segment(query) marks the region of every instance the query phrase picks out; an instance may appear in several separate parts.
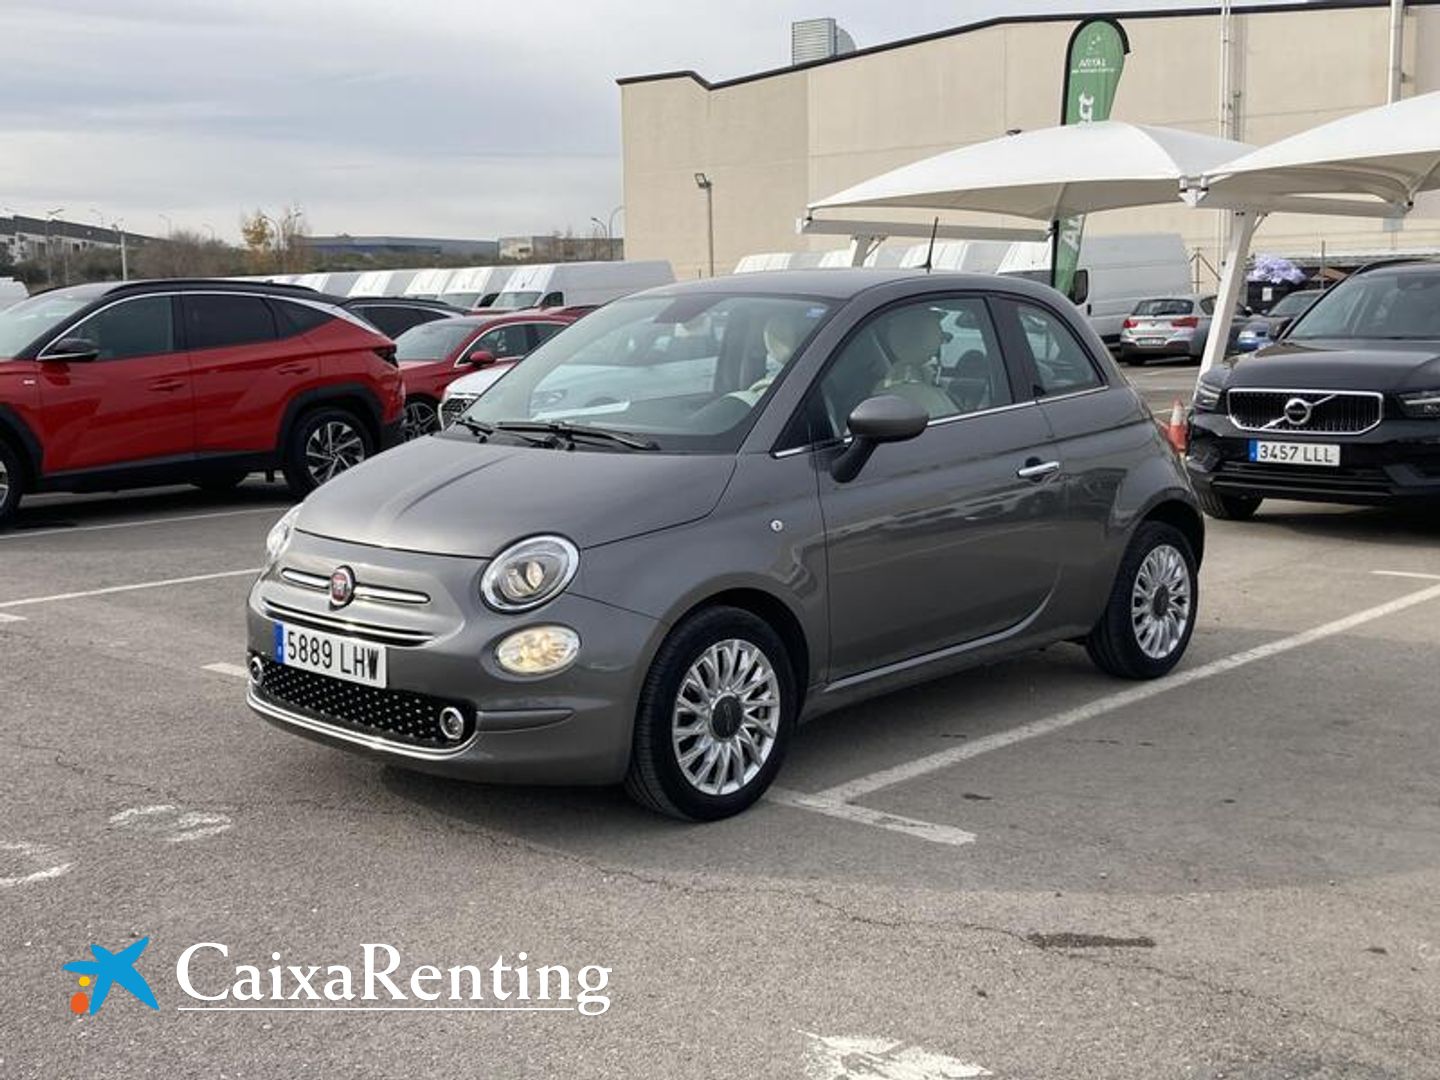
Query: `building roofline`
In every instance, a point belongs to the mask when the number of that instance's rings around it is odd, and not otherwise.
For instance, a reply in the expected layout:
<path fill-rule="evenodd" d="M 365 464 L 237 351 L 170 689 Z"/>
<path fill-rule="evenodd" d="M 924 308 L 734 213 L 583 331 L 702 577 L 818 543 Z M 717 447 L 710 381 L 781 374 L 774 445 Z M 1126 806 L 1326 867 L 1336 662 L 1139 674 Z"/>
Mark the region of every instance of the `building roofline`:
<path fill-rule="evenodd" d="M 763 70 L 755 73 L 712 82 L 692 69 L 679 69 L 619 78 L 615 81 L 619 86 L 678 79 L 691 79 L 707 91 L 718 90 L 878 54 L 897 49 L 1002 26 L 1079 21 L 1099 17 L 1109 17 L 1119 21 L 1174 17 L 1212 17 L 1221 14 L 1220 6 L 1190 8 L 1163 8 L 1115 12 L 1039 13 L 1020 15 L 1002 15 L 972 23 L 878 44 L 836 56 Z M 1271 4 L 1242 3 L 1232 7 L 1232 13 L 1238 15 L 1375 8 L 1389 8 L 1387 0 L 1291 0 L 1290 2 Z M 1440 0 L 1407 0 L 1408 5 L 1417 7 L 1440 4 Z"/>

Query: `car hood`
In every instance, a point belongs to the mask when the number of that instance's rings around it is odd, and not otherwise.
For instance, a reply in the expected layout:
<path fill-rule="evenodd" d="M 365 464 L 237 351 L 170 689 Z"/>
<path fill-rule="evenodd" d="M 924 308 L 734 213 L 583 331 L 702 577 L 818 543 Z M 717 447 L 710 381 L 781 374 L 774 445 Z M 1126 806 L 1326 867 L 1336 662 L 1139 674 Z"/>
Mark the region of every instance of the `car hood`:
<path fill-rule="evenodd" d="M 687 455 L 601 450 L 568 451 L 516 445 L 482 444 L 463 437 L 437 436 L 419 439 L 377 457 L 323 485 L 306 499 L 295 525 L 299 531 L 322 537 L 385 548 L 488 559 L 519 538 L 541 533 L 557 533 L 586 548 L 696 520 L 713 511 L 735 468 L 731 455 Z"/>
<path fill-rule="evenodd" d="M 1385 392 L 1440 388 L 1440 342 L 1397 342 L 1364 346 L 1351 342 L 1306 341 L 1302 343 L 1282 341 L 1250 354 L 1229 357 L 1223 362 L 1228 370 L 1226 387 L 1369 390 Z"/>

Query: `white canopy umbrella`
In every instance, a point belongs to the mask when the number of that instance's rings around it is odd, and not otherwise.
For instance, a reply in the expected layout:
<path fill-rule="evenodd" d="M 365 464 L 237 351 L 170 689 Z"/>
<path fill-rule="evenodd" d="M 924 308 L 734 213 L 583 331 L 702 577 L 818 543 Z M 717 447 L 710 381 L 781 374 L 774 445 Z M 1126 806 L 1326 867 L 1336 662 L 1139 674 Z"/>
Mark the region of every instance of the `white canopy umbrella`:
<path fill-rule="evenodd" d="M 1230 245 L 1218 293 L 1212 327 L 1201 366 L 1202 374 L 1222 358 L 1239 299 L 1250 242 L 1259 219 L 1267 212 L 1278 211 L 1328 215 L 1397 216 L 1408 212 L 1417 193 L 1440 188 L 1440 93 L 1431 93 L 1362 111 L 1291 136 L 1207 170 L 1200 184 L 1187 193 L 1187 200 L 1200 208 L 1235 209 Z"/>
<path fill-rule="evenodd" d="M 1208 171 L 1252 149 L 1245 144 L 1177 129 L 1107 121 L 1032 130 L 963 147 L 887 172 L 810 205 L 810 213 L 840 209 L 893 208 L 983 212 L 1016 216 L 1049 223 L 1072 215 L 1179 201 L 1183 190 Z"/>
<path fill-rule="evenodd" d="M 1407 211 L 1417 192 L 1440 188 L 1440 95 L 1438 91 L 1356 113 L 1286 138 L 1207 171 L 1197 204 L 1332 214 L 1345 212 L 1387 216 Z M 1322 201 L 1319 196 L 1341 196 Z"/>

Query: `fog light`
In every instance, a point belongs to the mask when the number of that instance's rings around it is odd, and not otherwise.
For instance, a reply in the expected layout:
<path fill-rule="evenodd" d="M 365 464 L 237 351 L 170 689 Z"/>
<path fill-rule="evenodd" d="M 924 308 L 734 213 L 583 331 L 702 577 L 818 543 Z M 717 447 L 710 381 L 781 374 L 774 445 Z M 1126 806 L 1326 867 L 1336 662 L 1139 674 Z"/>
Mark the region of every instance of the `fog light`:
<path fill-rule="evenodd" d="M 466 723 L 464 715 L 456 707 L 446 707 L 439 713 L 438 722 L 441 733 L 448 740 L 453 742 L 459 740 L 464 736 Z"/>
<path fill-rule="evenodd" d="M 265 671 L 263 662 L 259 656 L 253 656 L 249 659 L 248 666 L 249 679 L 251 683 L 258 686 L 263 683 Z"/>
<path fill-rule="evenodd" d="M 548 625 L 528 628 L 511 634 L 501 641 L 496 650 L 496 658 L 501 667 L 509 672 L 520 675 L 538 675 L 555 673 L 569 666 L 578 654 L 580 639 L 575 631 L 562 626 Z"/>

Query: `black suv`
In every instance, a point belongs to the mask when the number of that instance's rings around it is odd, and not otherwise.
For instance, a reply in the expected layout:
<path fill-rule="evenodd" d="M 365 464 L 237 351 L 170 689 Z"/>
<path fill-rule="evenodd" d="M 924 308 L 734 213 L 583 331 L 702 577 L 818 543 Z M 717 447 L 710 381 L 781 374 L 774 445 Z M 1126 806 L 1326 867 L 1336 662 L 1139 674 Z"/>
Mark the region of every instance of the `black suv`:
<path fill-rule="evenodd" d="M 1440 261 L 1382 263 L 1362 270 L 1325 293 L 1289 327 L 1278 342 L 1255 353 L 1231 357 L 1201 377 L 1194 397 L 1187 465 L 1203 507 L 1212 516 L 1225 519 L 1247 518 L 1268 498 L 1359 504 L 1440 502 Z"/>
<path fill-rule="evenodd" d="M 345 309 L 365 319 L 393 340 L 415 326 L 441 319 L 469 313 L 446 302 L 407 297 L 354 297 L 341 302 Z"/>

